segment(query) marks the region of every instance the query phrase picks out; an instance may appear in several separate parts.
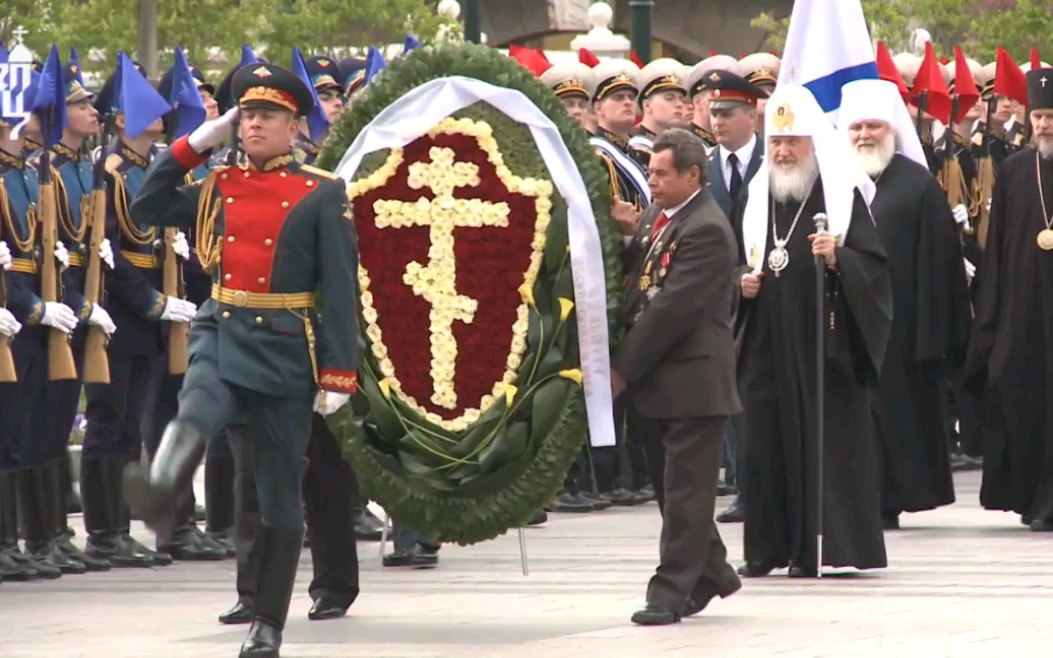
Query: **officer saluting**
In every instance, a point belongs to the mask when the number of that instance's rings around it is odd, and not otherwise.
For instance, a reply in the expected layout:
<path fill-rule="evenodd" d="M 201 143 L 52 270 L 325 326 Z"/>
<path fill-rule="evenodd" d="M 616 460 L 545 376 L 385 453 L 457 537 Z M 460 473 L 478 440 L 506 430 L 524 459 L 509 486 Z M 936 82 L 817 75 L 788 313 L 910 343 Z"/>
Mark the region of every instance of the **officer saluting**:
<path fill-rule="evenodd" d="M 190 355 L 176 419 L 169 424 L 148 474 L 131 464 L 124 475 L 128 503 L 153 529 L 162 529 L 199 462 L 207 440 L 233 420 L 243 419 L 251 429 L 262 525 L 257 541 L 260 561 L 254 603 L 254 620 L 239 656 L 277 656 L 295 579 L 304 533 L 301 486 L 313 409 L 327 415 L 346 403 L 356 386 L 358 364 L 356 302 L 357 245 L 343 182 L 326 173 L 295 162 L 290 151 L 299 128 L 298 120 L 314 108 L 310 89 L 291 72 L 273 64 L 243 66 L 233 77 L 232 90 L 239 109 L 206 123 L 159 156 L 131 209 L 138 221 L 177 226 L 198 215 L 198 255 L 214 280 L 211 297 L 200 309 L 191 330 Z M 237 119 L 247 159 L 245 166 L 215 168 L 201 184 L 184 185 L 184 177 L 226 136 Z M 319 326 L 325 350 L 316 353 L 314 301 L 317 289 L 325 309 L 325 323 Z"/>

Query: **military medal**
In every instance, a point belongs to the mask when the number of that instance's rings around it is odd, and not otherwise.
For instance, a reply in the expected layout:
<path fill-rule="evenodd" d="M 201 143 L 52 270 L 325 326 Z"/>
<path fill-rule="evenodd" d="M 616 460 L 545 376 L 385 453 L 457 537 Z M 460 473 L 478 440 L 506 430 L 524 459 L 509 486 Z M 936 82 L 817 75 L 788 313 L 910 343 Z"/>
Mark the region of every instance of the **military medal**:
<path fill-rule="evenodd" d="M 789 258 L 789 251 L 785 248 L 794 232 L 806 204 L 807 199 L 801 202 L 801 204 L 785 238 L 779 238 L 776 231 L 776 217 L 774 203 L 774 199 L 772 202 L 771 222 L 772 230 L 772 236 L 774 247 L 768 255 L 767 261 L 769 267 L 774 273 L 777 279 L 783 270 L 788 266 Z"/>
<path fill-rule="evenodd" d="M 640 291 L 646 291 L 651 285 L 651 277 L 647 274 L 643 274 L 640 279 L 638 285 Z"/>
<path fill-rule="evenodd" d="M 1045 200 L 1040 165 L 1040 155 L 1036 150 L 1036 174 L 1043 217 L 1046 227 L 1038 233 L 1037 239 L 1037 243 L 1040 249 L 1047 251 L 1053 250 L 1053 218 L 1048 213 Z"/>

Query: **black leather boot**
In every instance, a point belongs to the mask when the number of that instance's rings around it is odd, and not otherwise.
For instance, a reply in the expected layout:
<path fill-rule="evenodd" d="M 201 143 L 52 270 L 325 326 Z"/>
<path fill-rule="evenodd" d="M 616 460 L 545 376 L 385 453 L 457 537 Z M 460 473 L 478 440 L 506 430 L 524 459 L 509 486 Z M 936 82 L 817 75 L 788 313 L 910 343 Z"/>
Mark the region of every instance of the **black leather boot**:
<path fill-rule="evenodd" d="M 235 469 L 233 456 L 219 455 L 208 454 L 205 461 L 205 484 L 206 534 L 217 544 L 225 549 L 229 557 L 234 557 L 235 551 L 233 542 Z"/>
<path fill-rule="evenodd" d="M 73 534 L 68 525 L 67 508 L 67 494 L 70 488 L 68 477 L 68 458 L 61 458 L 50 463 L 46 473 L 49 489 L 51 493 L 49 500 L 51 507 L 51 519 L 54 530 L 55 545 L 68 559 L 84 565 L 85 570 L 90 572 L 107 571 L 112 567 L 107 560 L 95 558 L 87 555 L 71 542 Z"/>
<path fill-rule="evenodd" d="M 111 485 L 118 493 L 114 497 L 115 512 L 122 544 L 150 557 L 153 566 L 170 566 L 173 562 L 172 556 L 163 550 L 152 550 L 136 540 L 130 535 L 131 514 L 123 495 L 123 488 L 124 474 L 129 465 L 138 461 L 128 457 L 121 457 L 109 472 Z M 162 541 L 159 535 L 157 541 Z"/>
<path fill-rule="evenodd" d="M 67 449 L 67 454 L 58 461 L 60 477 L 60 490 L 62 498 L 64 513 L 69 514 L 79 513 L 83 512 L 80 497 L 73 486 L 72 477 L 72 456 Z"/>
<path fill-rule="evenodd" d="M 218 561 L 227 558 L 226 550 L 214 542 L 199 529 L 195 521 L 195 505 L 194 498 L 189 495 L 184 495 L 176 512 L 175 525 L 170 542 L 162 542 L 158 539 L 158 550 L 171 554 L 174 559 L 184 561 Z"/>
<path fill-rule="evenodd" d="M 43 465 L 17 471 L 19 504 L 23 537 L 25 541 L 25 552 L 36 562 L 38 571 L 43 578 L 54 578 L 66 574 L 83 574 L 86 570 L 83 564 L 70 560 L 57 546 L 54 540 L 54 530 L 53 509 L 50 499 L 50 491 L 45 473 L 46 465 Z"/>
<path fill-rule="evenodd" d="M 81 495 L 84 512 L 84 519 L 87 535 L 85 554 L 93 558 L 107 561 L 115 568 L 147 568 L 153 566 L 153 557 L 124 542 L 118 521 L 116 493 L 112 481 L 112 473 L 119 470 L 123 462 L 119 457 L 102 457 L 83 457 L 81 467 Z"/>
<path fill-rule="evenodd" d="M 258 540 L 260 547 L 260 561 L 253 619 L 248 636 L 242 644 L 239 658 L 279 658 L 282 635 L 294 587 L 304 536 L 303 528 L 275 528 L 264 526 L 260 529 Z"/>
<path fill-rule="evenodd" d="M 36 579 L 38 574 L 32 560 L 21 552 L 18 545 L 17 492 L 14 472 L 0 471 L 0 579 L 10 581 L 24 581 Z"/>
<path fill-rule="evenodd" d="M 156 453 L 148 470 L 137 462 L 129 463 L 125 468 L 123 479 L 123 495 L 132 513 L 158 534 L 159 540 L 167 539 L 172 533 L 174 515 L 180 503 L 180 497 L 191 484 L 194 473 L 204 455 L 207 439 L 192 426 L 175 419 L 166 428 Z"/>

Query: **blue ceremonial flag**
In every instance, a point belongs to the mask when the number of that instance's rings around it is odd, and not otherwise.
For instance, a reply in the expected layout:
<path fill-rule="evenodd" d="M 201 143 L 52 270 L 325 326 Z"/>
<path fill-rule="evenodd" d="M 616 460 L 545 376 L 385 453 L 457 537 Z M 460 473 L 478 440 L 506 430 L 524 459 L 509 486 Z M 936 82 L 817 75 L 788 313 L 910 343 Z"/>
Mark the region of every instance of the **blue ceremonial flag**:
<path fill-rule="evenodd" d="M 69 63 L 74 66 L 73 71 L 75 73 L 77 81 L 78 81 L 82 87 L 86 88 L 80 66 L 78 52 L 75 46 L 70 48 Z"/>
<path fill-rule="evenodd" d="M 413 35 L 407 34 L 405 38 L 402 54 L 404 55 L 412 50 L 423 47 L 423 44 Z"/>
<path fill-rule="evenodd" d="M 793 6 L 787 38 L 781 63 L 778 85 L 794 82 L 808 88 L 831 120 L 836 120 L 836 114 L 841 104 L 841 88 L 847 83 L 862 79 L 879 79 L 875 55 L 860 0 L 796 0 Z"/>
<path fill-rule="evenodd" d="M 367 85 L 374 76 L 386 67 L 386 62 L 381 53 L 376 47 L 371 45 L 368 52 L 366 60 L 365 73 L 363 85 Z"/>
<path fill-rule="evenodd" d="M 307 118 L 308 127 L 311 140 L 315 143 L 319 142 L 329 128 L 329 121 L 319 101 L 316 90 L 307 69 L 306 63 L 301 51 L 298 47 L 294 47 L 293 51 L 291 71 L 305 84 L 310 91 L 315 107 Z"/>
<path fill-rule="evenodd" d="M 161 86 L 165 88 L 161 93 L 172 109 L 176 118 L 176 125 L 172 133 L 173 140 L 189 133 L 205 122 L 207 112 L 188 62 L 181 48 L 177 46 L 174 62 L 170 72 L 169 84 L 165 85 L 164 79 Z"/>
<path fill-rule="evenodd" d="M 42 71 L 37 91 L 32 103 L 31 109 L 41 117 L 41 130 L 45 145 L 49 148 L 60 142 L 63 131 L 68 122 L 63 81 L 63 66 L 56 46 L 52 45 L 49 55 Z"/>
<path fill-rule="evenodd" d="M 251 46 L 247 44 L 243 44 L 241 59 L 239 64 L 239 68 L 251 64 L 257 63 L 259 60 Z"/>
<path fill-rule="evenodd" d="M 173 109 L 138 70 L 132 60 L 122 51 L 118 52 L 118 72 L 115 87 L 118 111 L 124 115 L 126 135 L 131 138 L 137 137 L 158 119 Z"/>

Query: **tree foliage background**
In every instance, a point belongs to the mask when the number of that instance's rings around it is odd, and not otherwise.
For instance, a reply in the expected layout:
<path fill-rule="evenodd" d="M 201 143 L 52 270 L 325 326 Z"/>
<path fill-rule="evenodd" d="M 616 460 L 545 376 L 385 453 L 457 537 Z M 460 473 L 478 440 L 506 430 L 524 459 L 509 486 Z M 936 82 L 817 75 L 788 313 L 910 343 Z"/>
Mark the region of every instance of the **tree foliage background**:
<path fill-rule="evenodd" d="M 356 47 L 400 43 L 408 32 L 427 43 L 447 20 L 436 15 L 437 0 L 157 0 L 159 71 L 171 64 L 173 47 L 182 46 L 191 62 L 202 68 L 225 69 L 240 57 L 241 46 L 247 42 L 270 60 L 287 66 L 294 46 L 308 55 L 329 52 L 331 48 Z M 122 49 L 134 57 L 137 41 L 137 3 L 130 0 L 3 0 L 4 11 L 0 18 L 0 44 L 12 45 L 12 33 L 20 24 L 27 30 L 26 45 L 44 60 L 52 43 L 57 44 L 64 58 L 72 46 L 76 46 L 84 69 L 106 73 L 115 67 L 117 51 Z M 219 48 L 229 60 L 209 65 L 209 48 Z"/>
<path fill-rule="evenodd" d="M 1019 64 L 1028 61 L 1030 49 L 1037 48 L 1045 61 L 1053 59 L 1053 0 L 861 0 L 873 40 L 883 40 L 893 53 L 909 49 L 912 28 L 923 28 L 931 33 L 934 47 L 938 54 L 953 57 L 954 47 L 960 45 L 967 56 L 984 63 L 994 61 L 997 46 L 1004 46 Z M 753 18 L 752 25 L 768 34 L 762 49 L 780 52 L 784 46 L 789 17 L 764 12 Z"/>

